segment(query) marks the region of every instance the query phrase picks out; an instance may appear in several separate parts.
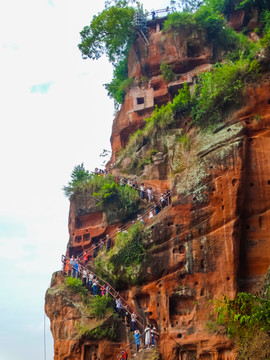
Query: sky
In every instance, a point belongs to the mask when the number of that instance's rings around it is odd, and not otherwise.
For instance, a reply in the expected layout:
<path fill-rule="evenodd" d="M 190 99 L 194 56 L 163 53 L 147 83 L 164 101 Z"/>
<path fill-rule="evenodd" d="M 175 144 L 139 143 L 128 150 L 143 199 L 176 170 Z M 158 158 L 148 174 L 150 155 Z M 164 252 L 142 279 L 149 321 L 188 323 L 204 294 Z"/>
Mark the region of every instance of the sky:
<path fill-rule="evenodd" d="M 93 16 L 104 9 L 104 1 L 82 0 L 10 0 L 0 2 L 0 92 L 1 96 L 0 107 L 0 164 L 1 168 L 0 193 L 0 261 L 1 279 L 0 302 L 0 360 L 53 360 L 53 342 L 49 327 L 49 320 L 44 314 L 44 299 L 46 290 L 49 286 L 52 273 L 61 269 L 61 254 L 65 253 L 68 240 L 68 221 L 69 201 L 64 196 L 62 187 L 67 184 L 74 166 L 83 163 L 89 171 L 102 166 L 100 155 L 104 149 L 110 150 L 110 139 L 112 123 L 114 116 L 113 100 L 109 99 L 103 84 L 110 82 L 112 75 L 112 67 L 104 56 L 97 61 L 83 60 L 77 45 L 80 41 L 79 32 L 90 23 Z M 166 8 L 170 1 L 146 0 L 142 2 L 146 10 Z"/>

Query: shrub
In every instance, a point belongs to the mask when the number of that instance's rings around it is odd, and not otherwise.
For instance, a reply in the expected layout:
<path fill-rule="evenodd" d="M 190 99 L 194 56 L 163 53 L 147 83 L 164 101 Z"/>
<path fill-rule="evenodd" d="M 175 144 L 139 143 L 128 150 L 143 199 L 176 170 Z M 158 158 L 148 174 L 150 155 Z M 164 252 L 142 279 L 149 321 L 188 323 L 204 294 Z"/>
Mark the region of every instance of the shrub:
<path fill-rule="evenodd" d="M 88 307 L 89 305 L 91 317 L 92 316 L 97 317 L 104 317 L 108 315 L 108 313 L 112 312 L 113 310 L 112 305 L 112 301 L 110 297 L 95 295 L 97 296 L 92 296 L 89 300 Z"/>
<path fill-rule="evenodd" d="M 127 232 L 122 232 L 117 235 L 115 241 L 115 245 L 108 253 L 104 252 L 99 253 L 95 261 L 95 266 L 99 275 L 106 278 L 116 286 L 121 286 L 124 284 L 135 284 L 139 279 L 139 275 L 144 256 L 144 249 L 142 241 L 146 234 L 144 226 L 140 221 L 131 227 Z"/>
<path fill-rule="evenodd" d="M 238 356 L 239 359 L 246 359 L 250 358 L 254 359 L 264 359 L 269 357 L 270 349 L 270 340 L 269 336 L 270 328 L 270 287 L 265 298 L 247 293 L 239 293 L 235 299 L 229 300 L 225 295 L 222 301 L 217 301 L 215 311 L 217 315 L 217 324 L 224 326 L 226 332 L 236 343 L 239 349 Z"/>
<path fill-rule="evenodd" d="M 171 65 L 165 63 L 161 63 L 160 68 L 161 74 L 164 79 L 166 82 L 170 82 L 174 80 L 176 78 L 176 74 L 173 72 L 172 67 Z"/>
<path fill-rule="evenodd" d="M 85 170 L 83 163 L 79 164 L 81 165 L 76 165 L 73 170 L 71 174 L 71 181 L 69 181 L 68 185 L 63 187 L 63 190 L 66 196 L 69 198 L 71 197 L 75 190 L 77 188 L 81 186 L 87 182 L 90 178 L 90 174 L 88 170 Z"/>
<path fill-rule="evenodd" d="M 113 73 L 113 78 L 111 82 L 106 84 L 105 83 L 105 87 L 108 92 L 109 97 L 113 98 L 115 102 L 115 108 L 117 109 L 119 105 L 117 104 L 122 104 L 124 101 L 125 96 L 128 89 L 132 84 L 133 82 L 133 78 L 128 78 L 128 70 L 127 57 L 123 58 L 117 65 L 116 63 Z"/>
<path fill-rule="evenodd" d="M 93 196 L 100 200 L 99 201 L 98 205 L 101 210 L 106 212 L 108 221 L 111 222 L 117 219 L 124 220 L 128 218 L 137 212 L 139 208 L 139 199 L 138 192 L 129 186 L 119 186 L 114 180 L 112 176 L 108 176 L 107 178 L 104 178 L 104 181 L 98 192 L 93 193 Z"/>
<path fill-rule="evenodd" d="M 115 219 L 124 220 L 131 216 L 139 210 L 139 197 L 137 191 L 128 186 L 119 186 L 111 175 L 107 176 L 107 177 L 90 173 L 84 170 L 85 176 L 82 176 L 78 179 L 72 180 L 64 190 L 66 194 L 69 194 L 69 197 L 76 196 L 82 194 L 86 197 L 91 197 L 96 201 L 96 205 L 99 210 L 106 212 L 108 221 L 112 223 Z"/>
<path fill-rule="evenodd" d="M 65 284 L 70 290 L 80 294 L 83 296 L 86 296 L 87 294 L 87 290 L 84 288 L 81 280 L 77 278 L 67 277 L 65 281 Z"/>
<path fill-rule="evenodd" d="M 229 109 L 230 106 L 241 102 L 243 95 L 243 91 L 248 80 L 255 80 L 259 75 L 259 63 L 255 60 L 250 63 L 247 59 L 241 59 L 234 63 L 233 62 L 221 64 L 217 64 L 212 71 L 200 75 L 195 94 L 195 99 L 191 113 L 193 119 L 198 125 L 204 127 L 214 123 L 221 121 L 224 115 L 224 111 Z"/>
<path fill-rule="evenodd" d="M 84 337 L 90 339 L 96 339 L 100 340 L 101 339 L 106 338 L 110 340 L 115 340 L 116 338 L 116 333 L 115 329 L 114 324 L 109 325 L 111 326 L 106 325 L 106 327 L 104 326 L 99 326 L 93 329 L 89 329 L 89 327 L 82 325 L 78 326 L 79 334 Z"/>

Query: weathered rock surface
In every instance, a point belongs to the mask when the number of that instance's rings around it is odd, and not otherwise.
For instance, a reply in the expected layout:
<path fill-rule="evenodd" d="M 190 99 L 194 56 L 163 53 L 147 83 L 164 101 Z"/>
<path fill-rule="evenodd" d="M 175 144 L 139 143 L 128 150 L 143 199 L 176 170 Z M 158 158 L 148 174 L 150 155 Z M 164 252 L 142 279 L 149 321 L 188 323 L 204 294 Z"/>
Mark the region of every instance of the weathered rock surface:
<path fill-rule="evenodd" d="M 121 320 L 110 318 L 101 318 L 97 319 L 90 316 L 86 308 L 83 303 L 80 295 L 67 289 L 64 284 L 64 278 L 60 272 L 53 274 L 51 286 L 47 291 L 45 299 L 45 310 L 51 322 L 51 330 L 54 340 L 54 360 L 64 360 L 62 359 L 79 360 L 83 359 L 86 360 L 108 360 L 113 358 L 117 358 L 120 352 L 122 343 L 127 342 L 126 335 L 126 329 Z M 117 337 L 115 341 L 106 340 L 106 339 L 101 340 L 93 339 L 80 335 L 79 328 L 81 326 L 87 327 L 88 331 L 94 329 L 100 326 L 109 326 L 113 322 L 116 329 Z"/>
<path fill-rule="evenodd" d="M 233 344 L 228 338 L 218 334 L 210 334 L 206 327 L 213 305 L 209 302 L 214 298 L 221 298 L 225 293 L 230 299 L 240 290 L 256 292 L 261 288 L 270 263 L 270 163 L 270 79 L 265 76 L 260 83 L 248 89 L 243 107 L 231 114 L 224 124 L 212 132 L 200 133 L 186 122 L 180 125 L 178 129 L 170 129 L 162 141 L 162 150 L 154 159 L 153 163 L 145 167 L 142 176 L 144 183 L 152 186 L 158 192 L 170 188 L 172 192 L 172 204 L 157 215 L 149 226 L 151 233 L 146 245 L 149 261 L 144 265 L 142 285 L 131 287 L 122 292 L 123 297 L 148 321 L 155 325 L 160 334 L 158 349 L 163 359 L 170 360 L 200 359 L 205 360 L 234 360 L 238 356 Z M 151 114 L 155 104 L 166 102 L 171 98 L 170 87 L 160 76 L 159 66 L 162 61 L 172 64 L 176 72 L 184 74 L 183 79 L 192 79 L 196 72 L 208 70 L 212 60 L 212 53 L 203 40 L 194 57 L 183 38 L 167 38 L 154 29 L 150 37 L 148 50 L 139 41 L 130 52 L 129 67 L 130 76 L 138 77 L 145 76 L 151 78 L 144 87 L 135 86 L 131 88 L 120 111 L 114 120 L 111 139 L 113 151 L 111 165 L 116 161 L 118 150 L 126 145 L 130 134 L 144 125 L 144 118 Z M 54 279 L 46 297 L 46 311 L 51 320 L 51 326 L 55 344 L 55 360 L 74 359 L 115 359 L 113 344 L 105 345 L 105 341 L 84 344 L 74 334 L 74 325 L 83 315 L 70 299 L 60 291 Z M 83 236 L 89 232 L 95 238 L 110 232 L 113 228 L 108 227 L 103 214 L 94 212 L 92 204 L 71 203 L 69 227 L 70 233 L 69 250 L 80 252 L 92 242 L 92 236 L 85 243 L 76 241 L 76 237 Z M 177 140 L 182 128 L 186 130 L 191 142 L 190 150 L 185 149 Z M 243 15 L 240 11 L 237 16 L 231 20 L 237 29 L 243 21 Z M 177 83 L 171 85 L 172 92 L 181 87 L 181 76 Z M 145 352 L 135 358 L 147 359 Z M 112 172 L 121 176 L 121 168 Z M 126 345 L 126 340 L 123 336 L 119 342 Z M 143 147 L 137 154 L 143 154 Z"/>

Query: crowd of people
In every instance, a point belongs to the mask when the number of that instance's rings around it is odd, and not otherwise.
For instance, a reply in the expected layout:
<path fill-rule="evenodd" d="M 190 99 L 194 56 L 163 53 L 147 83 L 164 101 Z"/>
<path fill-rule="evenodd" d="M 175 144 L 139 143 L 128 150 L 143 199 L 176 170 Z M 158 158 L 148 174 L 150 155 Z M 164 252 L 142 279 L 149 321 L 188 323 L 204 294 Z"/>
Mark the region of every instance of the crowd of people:
<path fill-rule="evenodd" d="M 135 330 L 134 333 L 134 340 L 136 347 L 136 351 L 138 352 L 142 350 L 143 344 L 144 342 L 144 347 L 145 349 L 149 349 L 157 344 L 157 339 L 159 335 L 154 325 L 152 324 L 150 325 L 148 324 L 142 334 L 141 334 L 139 330 Z M 126 349 L 122 349 L 121 358 L 121 360 L 127 360 L 128 358 L 128 354 L 126 351 Z"/>
<path fill-rule="evenodd" d="M 157 202 L 154 202 L 150 209 L 146 210 L 144 214 L 137 214 L 137 219 L 132 221 L 126 225 L 121 228 L 118 228 L 114 234 L 115 236 L 119 233 L 127 233 L 127 229 L 131 226 L 137 222 L 141 222 L 144 225 L 155 216 L 163 209 L 171 203 L 171 194 L 169 189 L 165 193 L 159 194 Z M 92 245 L 91 248 L 86 251 L 79 257 L 73 259 L 70 265 L 71 275 L 73 277 L 78 277 L 78 269 L 79 264 L 86 266 L 91 256 L 95 258 L 100 250 L 106 249 L 106 251 L 109 251 L 113 245 L 111 236 L 108 233 L 105 238 L 101 238 L 98 242 Z M 151 187 L 146 188 L 142 182 L 139 187 L 136 180 L 131 181 L 129 178 L 126 182 L 123 178 L 119 180 L 123 184 L 135 187 L 139 192 L 140 198 L 149 200 L 147 202 L 153 202 L 154 196 L 153 191 Z M 72 260 L 67 258 L 67 262 Z M 156 198 L 158 196 L 155 194 Z"/>
<path fill-rule="evenodd" d="M 94 273 L 84 267 L 86 266 L 87 260 L 86 256 L 83 257 L 83 261 L 85 261 L 84 266 L 81 265 L 80 259 L 73 256 L 72 255 L 70 259 L 66 258 L 64 260 L 63 271 L 65 275 L 70 276 L 74 278 L 81 278 L 84 287 L 88 290 L 91 295 L 96 296 L 107 296 L 112 295 L 112 288 L 106 283 L 101 283 Z M 144 331 L 141 334 L 138 328 L 138 315 L 133 311 L 132 313 L 125 302 L 124 304 L 118 292 L 118 295 L 114 295 L 115 301 L 114 306 L 115 310 L 123 320 L 127 326 L 129 326 L 134 335 L 134 339 L 136 346 L 137 351 L 140 351 L 143 343 L 146 349 L 156 345 L 156 341 L 158 333 L 154 325 L 147 325 Z"/>
<path fill-rule="evenodd" d="M 74 256 L 69 257 L 65 257 L 63 271 L 66 275 L 75 278 L 81 278 L 84 287 L 94 296 L 98 295 L 107 297 L 112 294 L 110 286 L 106 283 L 100 283 L 98 278 L 94 274 L 94 273 L 85 268 L 89 261 L 91 251 L 93 251 L 93 257 L 96 257 L 98 250 L 106 249 L 106 251 L 109 251 L 112 245 L 112 239 L 108 233 L 104 239 L 100 239 L 98 243 L 94 244 L 90 250 L 84 251 L 82 255 L 75 258 Z M 162 209 L 171 204 L 171 195 L 170 190 L 166 190 L 164 193 L 160 194 L 155 193 L 151 186 L 146 187 L 143 183 L 138 184 L 136 179 L 116 178 L 113 179 L 121 186 L 127 185 L 137 190 L 141 199 L 153 204 L 150 209 L 142 215 L 138 213 L 136 221 L 133 220 L 131 223 L 124 227 L 117 229 L 116 233 L 122 232 L 123 233 L 127 232 L 127 228 L 131 225 L 137 222 L 141 222 L 146 225 L 147 218 L 150 220 L 159 213 Z M 129 326 L 134 335 L 134 340 L 137 352 L 140 351 L 144 344 L 145 348 L 149 348 L 156 345 L 158 333 L 154 325 L 149 323 L 141 334 L 140 332 L 137 319 L 138 315 L 134 312 L 131 312 L 127 304 L 123 303 L 120 296 L 113 296 L 115 299 L 114 308 L 121 318 L 122 317 L 128 327 Z M 95 173 L 99 175 L 107 176 L 109 171 L 96 168 Z M 127 352 L 123 348 L 121 360 L 127 359 Z"/>

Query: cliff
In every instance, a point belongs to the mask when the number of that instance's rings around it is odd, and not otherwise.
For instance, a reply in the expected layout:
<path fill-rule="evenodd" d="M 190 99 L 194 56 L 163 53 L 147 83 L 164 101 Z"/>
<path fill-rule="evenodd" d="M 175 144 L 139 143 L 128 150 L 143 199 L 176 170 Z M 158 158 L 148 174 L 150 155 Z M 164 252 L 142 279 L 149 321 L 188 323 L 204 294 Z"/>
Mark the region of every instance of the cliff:
<path fill-rule="evenodd" d="M 130 136 L 145 126 L 145 119 L 151 115 L 155 107 L 169 103 L 186 82 L 193 90 L 198 75 L 210 70 L 218 59 L 212 45 L 208 43 L 204 33 L 194 33 L 190 39 L 183 32 L 173 36 L 161 33 L 164 19 L 148 22 L 149 38 L 147 47 L 139 38 L 131 48 L 128 59 L 129 76 L 136 80 L 127 91 L 124 102 L 113 123 L 111 140 L 112 148 L 112 157 L 108 166 L 113 176 L 133 178 L 153 188 L 155 194 L 160 194 L 170 188 L 173 201 L 152 219 L 145 222 L 149 234 L 143 240 L 146 260 L 142 261 L 138 283 L 119 285 L 117 289 L 128 304 L 149 323 L 153 324 L 159 331 L 158 353 L 140 353 L 140 358 L 175 360 L 181 359 L 226 360 L 236 359 L 237 351 L 233 342 L 222 333 L 210 333 L 206 326 L 213 308 L 212 299 L 221 299 L 225 293 L 231 300 L 240 291 L 255 293 L 261 289 L 270 263 L 270 237 L 268 229 L 270 218 L 270 142 L 270 75 L 266 69 L 259 79 L 250 83 L 240 104 L 233 106 L 215 126 L 202 130 L 191 122 L 190 116 L 180 116 L 174 125 L 149 136 L 147 140 L 126 151 Z M 98 324 L 81 309 L 81 300 L 65 288 L 63 275 L 55 274 L 46 296 L 46 313 L 50 317 L 55 350 L 54 360 L 116 359 L 121 350 L 132 338 L 124 324 L 118 320 L 117 340 L 83 338 L 76 329 L 75 321 L 94 328 L 109 320 L 100 318 Z M 89 269 L 96 271 L 91 247 L 126 223 L 117 219 L 111 223 L 103 210 L 96 210 L 95 202 L 85 195 L 82 197 L 74 196 L 71 200 L 69 220 L 70 237 L 66 255 L 80 255 L 85 249 L 90 253 Z M 170 64 L 177 78 L 167 83 L 160 73 L 160 63 Z M 231 18 L 232 25 L 241 29 L 244 19 L 243 11 Z M 138 163 L 147 157 L 153 148 L 155 153 L 149 162 L 138 168 Z M 147 206 L 143 200 L 142 209 Z"/>

